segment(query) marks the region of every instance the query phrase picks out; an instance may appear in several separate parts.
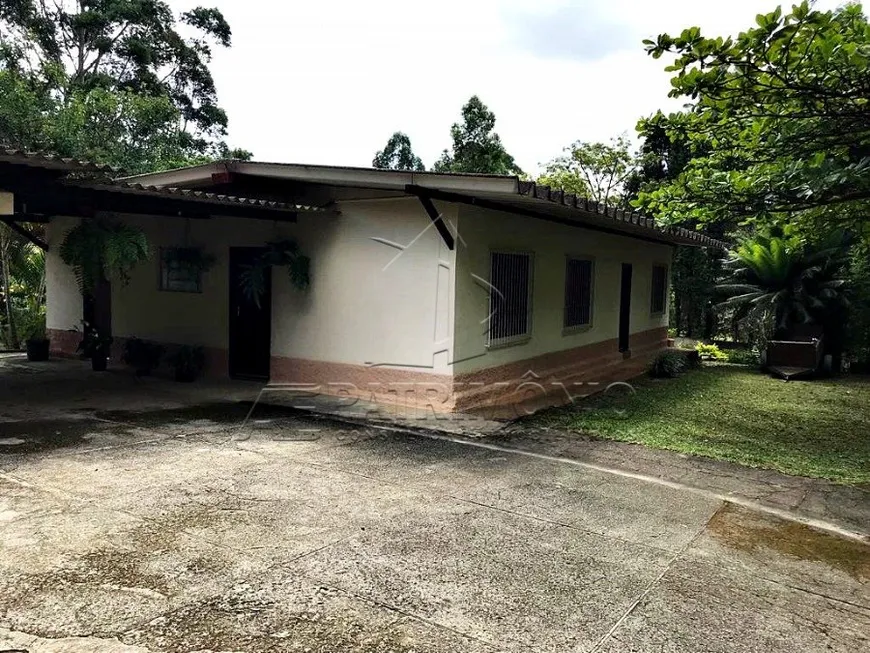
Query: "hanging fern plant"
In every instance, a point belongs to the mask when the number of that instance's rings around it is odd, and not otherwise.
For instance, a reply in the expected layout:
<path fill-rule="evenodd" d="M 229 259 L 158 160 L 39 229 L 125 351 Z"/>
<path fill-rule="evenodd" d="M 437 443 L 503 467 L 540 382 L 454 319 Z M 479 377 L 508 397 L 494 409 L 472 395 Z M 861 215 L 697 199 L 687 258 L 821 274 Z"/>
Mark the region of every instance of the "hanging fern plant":
<path fill-rule="evenodd" d="M 268 242 L 266 251 L 251 264 L 243 266 L 239 281 L 243 294 L 259 307 L 266 290 L 266 269 L 273 267 L 286 267 L 293 286 L 301 290 L 306 289 L 310 283 L 309 271 L 310 267 L 310 259 L 299 251 L 298 244 L 291 240 Z"/>
<path fill-rule="evenodd" d="M 148 259 L 149 251 L 147 240 L 143 232 L 138 229 L 118 222 L 101 219 L 85 220 L 68 232 L 60 248 L 60 255 L 64 263 L 73 268 L 82 295 L 91 294 L 100 281 L 118 279 L 124 284 L 128 283 L 130 270 L 136 265 Z"/>

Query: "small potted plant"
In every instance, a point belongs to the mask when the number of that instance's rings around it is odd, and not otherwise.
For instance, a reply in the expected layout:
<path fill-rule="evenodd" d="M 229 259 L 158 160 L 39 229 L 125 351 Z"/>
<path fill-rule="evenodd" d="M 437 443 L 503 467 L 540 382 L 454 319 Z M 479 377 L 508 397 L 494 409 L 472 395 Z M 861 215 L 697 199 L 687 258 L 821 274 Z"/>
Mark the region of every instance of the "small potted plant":
<path fill-rule="evenodd" d="M 86 358 L 90 358 L 93 371 L 105 371 L 107 368 L 107 363 L 110 351 L 110 347 L 113 341 L 112 337 L 107 335 L 101 334 L 97 328 L 93 327 L 86 330 L 82 340 L 79 344 L 77 348 Z"/>
<path fill-rule="evenodd" d="M 30 331 L 26 339 L 27 360 L 31 361 L 47 361 L 49 358 L 50 346 L 50 342 L 46 335 L 44 322 L 35 326 Z"/>
<path fill-rule="evenodd" d="M 198 378 L 205 366 L 205 355 L 203 347 L 199 346 L 182 345 L 174 354 L 169 357 L 169 363 L 175 370 L 175 380 L 181 382 L 193 382 Z"/>
<path fill-rule="evenodd" d="M 124 363 L 134 368 L 137 376 L 147 376 L 151 374 L 153 370 L 157 368 L 164 353 L 165 349 L 162 345 L 137 338 L 131 338 L 125 342 L 122 360 Z"/>

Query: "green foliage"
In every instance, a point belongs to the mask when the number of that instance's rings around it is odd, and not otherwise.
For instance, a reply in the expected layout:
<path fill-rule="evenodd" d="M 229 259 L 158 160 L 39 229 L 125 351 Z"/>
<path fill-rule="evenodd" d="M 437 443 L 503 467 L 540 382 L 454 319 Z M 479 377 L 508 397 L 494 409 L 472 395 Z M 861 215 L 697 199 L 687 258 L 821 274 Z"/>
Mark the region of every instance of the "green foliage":
<path fill-rule="evenodd" d="M 729 356 L 716 345 L 699 342 L 695 348 L 702 360 L 708 360 L 720 362 L 727 361 Z"/>
<path fill-rule="evenodd" d="M 623 190 L 624 183 L 634 174 L 637 163 L 637 156 L 631 152 L 631 145 L 627 137 L 621 136 L 608 143 L 577 141 L 566 148 L 564 155 L 556 158 L 547 164 L 545 173 L 538 178 L 538 183 L 561 189 L 608 206 L 626 206 L 627 198 Z"/>
<path fill-rule="evenodd" d="M 85 295 L 90 294 L 101 280 L 111 280 L 116 279 L 125 284 L 129 281 L 129 273 L 134 266 L 150 258 L 147 240 L 143 232 L 131 226 L 118 222 L 100 219 L 82 221 L 67 233 L 60 247 L 60 255 L 63 261 L 73 269 L 81 292 Z"/>
<path fill-rule="evenodd" d="M 43 251 L 13 232 L 6 225 L 0 224 L 0 296 L 3 300 L 0 315 L 0 339 L 6 348 L 19 349 L 23 343 L 31 339 L 42 339 L 45 334 L 45 256 Z"/>
<path fill-rule="evenodd" d="M 221 139 L 226 133 L 227 115 L 217 106 L 215 87 L 208 68 L 213 43 L 230 46 L 230 28 L 217 10 L 198 8 L 176 17 L 163 1 L 119 0 L 79 3 L 53 3 L 19 0 L 0 6 L 0 142 L 24 149 L 50 151 L 66 156 L 93 160 L 135 173 L 171 168 L 231 156 L 243 159 L 251 153 L 231 150 Z"/>
<path fill-rule="evenodd" d="M 851 254 L 847 272 L 850 307 L 848 319 L 846 348 L 851 358 L 858 361 L 870 363 L 870 246 L 864 244 L 854 248 Z"/>
<path fill-rule="evenodd" d="M 494 133 L 496 117 L 477 96 L 473 96 L 462 108 L 462 122 L 454 124 L 451 129 L 452 145 L 452 152 L 445 150 L 434 166 L 435 172 L 481 173 L 507 175 L 522 175 L 522 171 L 516 164 L 512 156 L 507 153 L 498 134 Z"/>
<path fill-rule="evenodd" d="M 758 351 L 751 349 L 734 349 L 724 352 L 728 363 L 756 367 L 760 366 L 760 357 Z"/>
<path fill-rule="evenodd" d="M 283 240 L 267 243 L 267 251 L 252 264 L 243 266 L 239 281 L 243 293 L 259 307 L 266 288 L 265 270 L 274 267 L 286 267 L 292 284 L 296 289 L 305 290 L 310 284 L 310 259 L 301 253 L 297 243 L 291 240 Z"/>
<path fill-rule="evenodd" d="M 124 350 L 122 356 L 122 362 L 134 368 L 138 375 L 147 375 L 157 368 L 164 353 L 165 349 L 162 345 L 137 338 L 131 338 L 124 343 Z"/>
<path fill-rule="evenodd" d="M 226 115 L 217 105 L 214 81 L 208 68 L 214 44 L 228 48 L 231 43 L 231 29 L 218 9 L 195 8 L 176 17 L 167 3 L 160 0 L 107 0 L 70 3 L 48 3 L 35 0 L 15 0 L 0 5 L 0 29 L 3 35 L 2 59 L 6 67 L 15 70 L 33 70 L 42 77 L 47 77 L 47 69 L 62 70 L 68 74 L 69 90 L 87 91 L 96 88 L 114 91 L 125 90 L 142 95 L 171 98 L 185 122 L 195 125 L 202 134 L 221 135 L 226 128 Z"/>
<path fill-rule="evenodd" d="M 676 247 L 671 268 L 673 300 L 671 304 L 671 326 L 675 327 L 677 334 L 693 337 L 713 338 L 717 329 L 717 317 L 715 309 L 715 285 L 721 273 L 722 252 L 712 248 Z M 649 193 L 676 180 L 694 158 L 704 154 L 706 150 L 688 139 L 684 134 L 667 130 L 667 118 L 660 112 L 639 122 L 638 131 L 642 141 L 638 163 L 624 185 L 626 198 L 633 202 L 642 193 Z M 730 239 L 733 224 L 718 223 L 713 225 L 704 225 L 705 232 L 710 236 L 724 240 Z M 698 222 L 693 220 L 680 225 L 691 229 L 698 228 Z"/>
<path fill-rule="evenodd" d="M 418 171 L 424 171 L 425 167 L 420 158 L 414 154 L 409 136 L 401 132 L 395 132 L 390 138 L 383 150 L 377 152 L 372 163 L 373 168 Z"/>
<path fill-rule="evenodd" d="M 845 280 L 841 277 L 848 252 L 847 242 L 842 233 L 834 234 L 822 242 L 810 243 L 788 233 L 772 236 L 757 235 L 746 240 L 736 248 L 726 266 L 731 278 L 729 283 L 718 286 L 720 291 L 730 296 L 721 306 L 734 311 L 734 320 L 739 321 L 749 318 L 760 320 L 775 336 L 784 335 L 792 325 L 806 323 L 831 324 L 830 316 L 836 316 L 846 300 L 843 291 Z"/>
<path fill-rule="evenodd" d="M 658 354 L 651 364 L 649 370 L 649 374 L 654 378 L 674 378 L 688 369 L 687 356 L 682 352 L 674 350 L 665 350 Z"/>
<path fill-rule="evenodd" d="M 702 336 L 706 338 L 712 338 L 716 327 L 714 304 L 716 283 L 722 268 L 721 254 L 714 250 L 691 247 L 678 247 L 675 251 L 671 267 L 674 300 L 671 305 L 672 315 L 672 323 L 680 334 L 684 334 L 690 337 Z"/>
<path fill-rule="evenodd" d="M 671 96 L 691 102 L 688 111 L 657 120 L 665 132 L 687 142 L 694 156 L 674 181 L 641 192 L 637 204 L 667 222 L 733 222 L 735 218 L 771 224 L 795 213 L 822 232 L 833 226 L 864 231 L 870 203 L 870 104 L 866 74 L 870 64 L 870 27 L 860 5 L 852 4 L 827 12 L 813 10 L 805 1 L 786 14 L 779 10 L 758 16 L 757 25 L 734 38 L 704 38 L 698 28 L 689 28 L 676 37 L 665 34 L 646 42 L 649 54 L 657 58 L 667 53 L 677 57 L 667 69 L 673 73 Z"/>

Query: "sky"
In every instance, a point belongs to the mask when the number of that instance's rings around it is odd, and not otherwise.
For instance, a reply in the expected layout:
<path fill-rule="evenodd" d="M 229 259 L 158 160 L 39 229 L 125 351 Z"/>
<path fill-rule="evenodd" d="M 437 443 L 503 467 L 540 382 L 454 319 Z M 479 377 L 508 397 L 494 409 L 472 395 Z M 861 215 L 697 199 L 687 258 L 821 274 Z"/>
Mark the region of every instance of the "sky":
<path fill-rule="evenodd" d="M 229 114 L 229 145 L 253 151 L 255 160 L 370 167 L 372 158 L 394 131 L 405 131 L 428 168 L 450 144 L 450 126 L 459 119 L 462 105 L 475 93 L 496 113 L 496 132 L 522 169 L 533 174 L 575 140 L 604 141 L 625 132 L 633 136 L 637 119 L 657 111 L 679 109 L 681 102 L 667 97 L 670 86 L 664 60 L 654 60 L 643 51 L 642 39 L 696 25 L 708 36 L 735 34 L 753 25 L 756 13 L 774 10 L 777 0 L 364 0 L 210 0 L 168 0 L 178 11 L 203 4 L 220 8 L 233 29 L 233 48 L 216 51 L 212 66 L 221 104 Z M 818 0 L 817 7 L 832 8 L 839 2 Z"/>

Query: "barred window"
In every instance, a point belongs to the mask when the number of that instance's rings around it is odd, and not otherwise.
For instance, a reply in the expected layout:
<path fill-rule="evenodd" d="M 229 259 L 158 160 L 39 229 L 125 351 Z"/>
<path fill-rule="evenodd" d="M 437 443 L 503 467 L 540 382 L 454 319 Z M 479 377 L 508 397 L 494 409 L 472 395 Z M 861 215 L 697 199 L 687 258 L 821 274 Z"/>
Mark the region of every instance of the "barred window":
<path fill-rule="evenodd" d="M 654 265 L 652 269 L 651 313 L 655 314 L 664 312 L 666 305 L 668 281 L 667 267 L 659 265 Z"/>
<path fill-rule="evenodd" d="M 511 253 L 491 252 L 490 293 L 489 344 L 497 344 L 525 337 L 530 333 L 532 257 L 529 253 Z"/>
<path fill-rule="evenodd" d="M 195 293 L 202 292 L 202 269 L 189 261 L 199 253 L 193 248 L 160 248 L 160 271 L 159 290 L 164 291 Z"/>
<path fill-rule="evenodd" d="M 590 325 L 592 314 L 593 268 L 593 261 L 575 258 L 568 258 L 566 266 L 564 314 L 564 329 Z"/>

